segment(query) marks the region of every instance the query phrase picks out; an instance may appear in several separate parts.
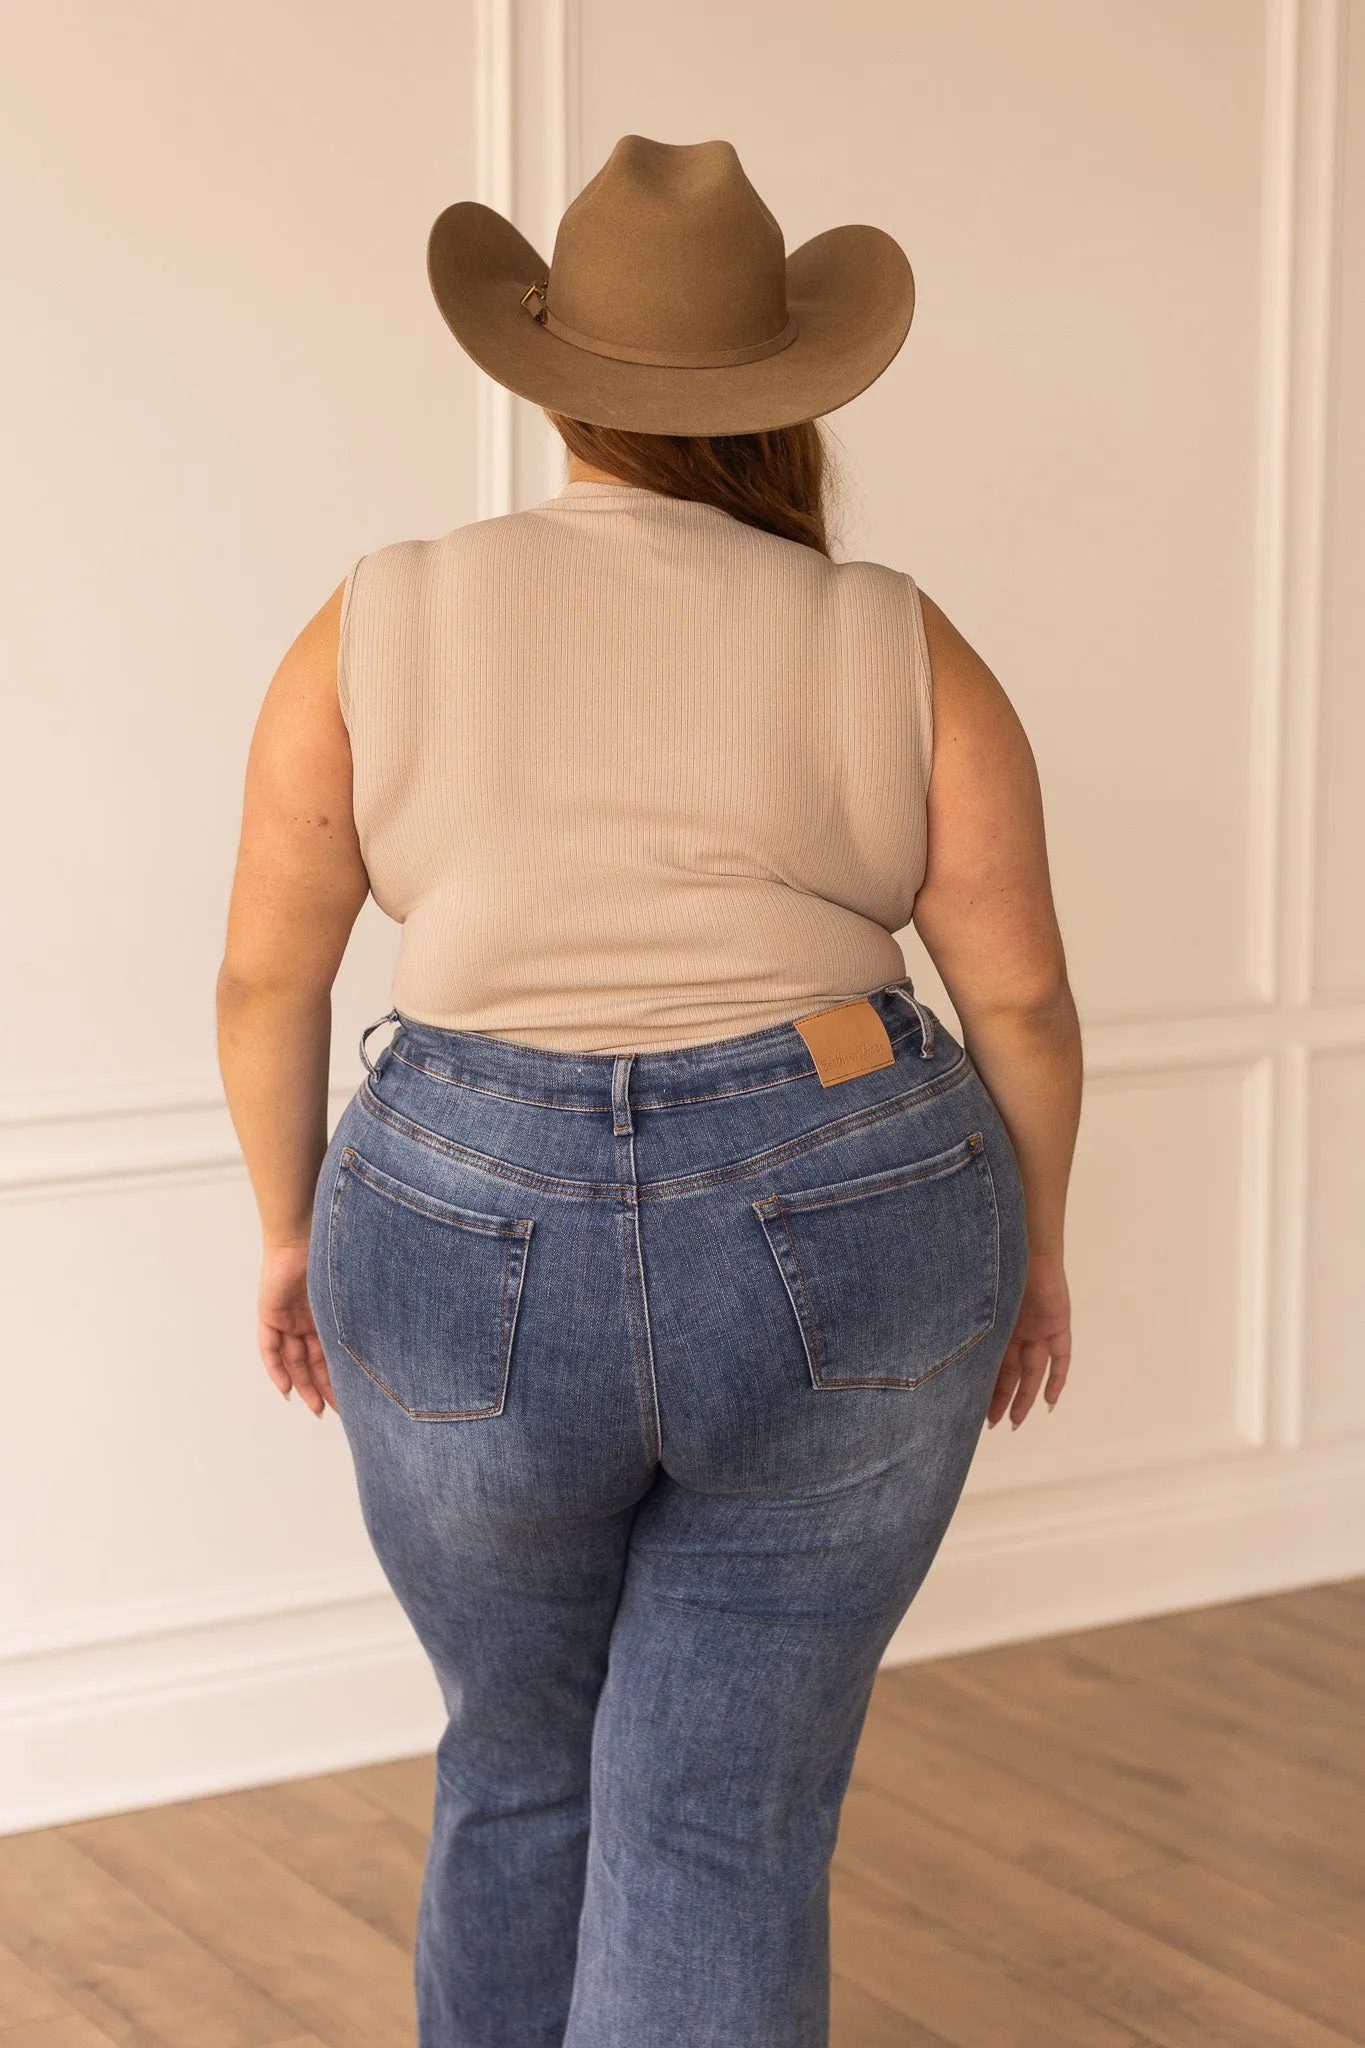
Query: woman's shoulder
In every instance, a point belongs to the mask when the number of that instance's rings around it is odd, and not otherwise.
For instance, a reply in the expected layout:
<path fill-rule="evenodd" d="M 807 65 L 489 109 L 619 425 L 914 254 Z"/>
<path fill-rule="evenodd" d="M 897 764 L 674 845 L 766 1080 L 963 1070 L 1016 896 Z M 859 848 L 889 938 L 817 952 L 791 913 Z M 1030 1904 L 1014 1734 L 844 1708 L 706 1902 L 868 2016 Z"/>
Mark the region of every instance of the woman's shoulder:
<path fill-rule="evenodd" d="M 433 580 L 448 576 L 453 566 L 481 547 L 477 529 L 498 523 L 495 521 L 471 522 L 434 536 L 409 536 L 379 544 L 352 561 L 343 586 L 342 615 L 343 627 L 354 606 L 383 607 L 406 598 L 417 599 Z"/>
<path fill-rule="evenodd" d="M 909 633 L 918 651 L 923 646 L 924 626 L 918 586 L 912 574 L 881 560 L 859 557 L 831 562 L 831 583 L 842 615 L 877 621 L 899 634 Z"/>
<path fill-rule="evenodd" d="M 538 506 L 464 521 L 436 535 L 398 538 L 369 550 L 354 566 L 367 581 L 419 581 L 423 577 L 466 563 L 494 560 L 522 551 L 544 524 L 535 518 Z"/>
<path fill-rule="evenodd" d="M 419 569 L 424 553 L 435 544 L 427 539 L 407 538 L 377 545 L 353 560 L 346 574 L 343 586 L 342 614 L 343 624 L 352 606 L 361 596 L 410 577 Z"/>
<path fill-rule="evenodd" d="M 911 591 L 917 588 L 910 573 L 878 559 L 854 557 L 834 561 L 832 565 L 842 581 L 851 589 L 855 588 L 884 593 L 888 596 L 903 597 L 907 594 L 907 585 Z"/>

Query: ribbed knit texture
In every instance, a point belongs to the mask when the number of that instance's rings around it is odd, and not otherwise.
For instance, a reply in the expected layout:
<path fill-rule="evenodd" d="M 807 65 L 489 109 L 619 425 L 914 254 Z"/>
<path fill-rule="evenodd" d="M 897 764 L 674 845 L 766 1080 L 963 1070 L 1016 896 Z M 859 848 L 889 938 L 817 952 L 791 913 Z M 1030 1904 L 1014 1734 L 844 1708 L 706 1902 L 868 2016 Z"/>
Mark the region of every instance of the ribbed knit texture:
<path fill-rule="evenodd" d="M 834 563 L 811 549 L 761 532 L 714 508 L 630 486 L 571 482 L 537 507 L 370 552 L 353 567 L 344 588 L 338 685 L 354 759 L 354 809 L 374 898 L 403 928 L 391 1002 L 414 1019 L 566 1051 L 664 1050 L 770 1027 L 905 974 L 894 932 L 908 924 L 926 860 L 925 804 L 932 749 L 930 673 L 917 589 L 908 575 L 875 562 Z"/>

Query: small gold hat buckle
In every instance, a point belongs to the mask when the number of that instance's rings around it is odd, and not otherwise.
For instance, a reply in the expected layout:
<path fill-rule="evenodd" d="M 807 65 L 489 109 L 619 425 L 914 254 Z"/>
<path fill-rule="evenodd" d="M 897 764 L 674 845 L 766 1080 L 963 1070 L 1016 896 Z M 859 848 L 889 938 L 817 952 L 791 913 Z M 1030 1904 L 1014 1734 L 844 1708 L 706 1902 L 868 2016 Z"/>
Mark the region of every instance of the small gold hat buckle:
<path fill-rule="evenodd" d="M 521 297 L 520 306 L 534 318 L 543 323 L 545 318 L 545 303 L 548 284 L 548 275 L 542 279 L 531 285 Z M 537 308 L 530 307 L 527 302 L 533 297 L 538 297 L 540 302 Z"/>

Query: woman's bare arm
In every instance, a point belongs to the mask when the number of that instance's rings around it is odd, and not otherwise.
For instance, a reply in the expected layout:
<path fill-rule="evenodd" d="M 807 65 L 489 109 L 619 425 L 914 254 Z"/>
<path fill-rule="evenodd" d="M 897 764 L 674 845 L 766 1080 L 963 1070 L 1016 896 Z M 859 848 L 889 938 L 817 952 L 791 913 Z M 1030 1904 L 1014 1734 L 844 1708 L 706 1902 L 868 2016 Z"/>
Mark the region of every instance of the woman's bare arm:
<path fill-rule="evenodd" d="M 217 995 L 219 1059 L 230 1109 L 259 1209 L 265 1252 L 260 1310 L 262 1357 L 285 1396 L 293 1386 L 317 1414 L 331 1394 L 306 1295 L 307 1249 L 317 1174 L 325 1151 L 332 983 L 369 886 L 353 823 L 351 754 L 337 696 L 337 656 L 342 585 L 306 625 L 284 657 L 264 700 L 248 757 L 241 835 Z"/>
<path fill-rule="evenodd" d="M 929 856 L 912 919 L 961 1019 L 965 1044 L 1009 1131 L 1023 1179 L 1029 1238 L 1029 1272 L 1021 1312 L 988 1415 L 992 1426 L 1008 1410 L 1016 1428 L 1046 1379 L 1045 1400 L 1052 1407 L 1065 1381 L 1070 1355 L 1070 1308 L 1063 1266 L 1065 1202 L 1080 1109 L 1082 1064 L 1079 1028 L 1052 897 L 1039 786 L 1032 750 L 1013 708 L 991 671 L 932 600 L 921 596 L 933 678 L 935 741 L 929 800 Z"/>

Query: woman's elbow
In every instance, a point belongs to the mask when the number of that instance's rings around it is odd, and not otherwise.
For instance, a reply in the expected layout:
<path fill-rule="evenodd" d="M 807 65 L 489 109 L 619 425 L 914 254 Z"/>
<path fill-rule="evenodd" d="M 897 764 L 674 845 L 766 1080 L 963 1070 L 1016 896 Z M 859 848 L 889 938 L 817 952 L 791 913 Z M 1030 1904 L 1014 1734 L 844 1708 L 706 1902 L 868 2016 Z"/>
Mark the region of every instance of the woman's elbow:
<path fill-rule="evenodd" d="M 215 1001 L 219 1018 L 236 1016 L 256 1008 L 299 1007 L 308 1008 L 329 996 L 334 974 L 311 968 L 296 959 L 275 961 L 234 955 L 230 949 L 224 956 L 216 978 Z"/>

